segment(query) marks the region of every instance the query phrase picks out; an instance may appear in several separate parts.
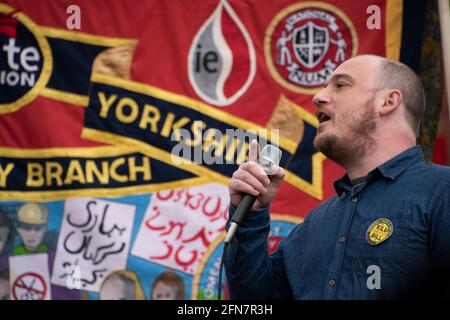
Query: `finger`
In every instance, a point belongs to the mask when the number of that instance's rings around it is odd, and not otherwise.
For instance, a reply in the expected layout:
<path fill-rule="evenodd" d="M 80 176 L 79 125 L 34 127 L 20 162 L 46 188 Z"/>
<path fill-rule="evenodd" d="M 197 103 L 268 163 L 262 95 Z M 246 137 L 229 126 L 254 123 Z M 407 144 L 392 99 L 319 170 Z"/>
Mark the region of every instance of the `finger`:
<path fill-rule="evenodd" d="M 257 140 L 253 139 L 250 144 L 249 149 L 249 161 L 257 161 L 259 148 Z"/>
<path fill-rule="evenodd" d="M 247 171 L 252 175 L 258 179 L 264 186 L 266 186 L 271 183 L 265 172 L 261 166 L 255 162 L 246 162 L 240 166 L 240 169 L 243 170 Z"/>
<path fill-rule="evenodd" d="M 238 170 L 233 176 L 233 178 L 240 180 L 241 180 L 247 184 L 251 185 L 253 189 L 254 189 L 263 194 L 267 192 L 267 190 L 261 182 L 255 177 L 247 171 L 243 170 Z"/>
<path fill-rule="evenodd" d="M 277 165 L 272 163 L 270 169 L 270 173 L 271 173 L 270 175 L 272 176 L 276 175 L 281 172 L 282 173 L 284 173 L 284 169 Z"/>
<path fill-rule="evenodd" d="M 285 176 L 286 173 L 284 169 L 278 166 L 274 165 L 272 166 L 275 167 L 276 167 L 276 172 L 272 175 L 271 179 L 271 183 L 276 186 L 279 186 L 283 180 Z"/>
<path fill-rule="evenodd" d="M 244 193 L 256 196 L 260 195 L 258 194 L 260 193 L 256 190 L 250 185 L 241 180 L 236 179 L 232 179 L 230 182 L 229 187 L 231 192 L 234 193 Z"/>

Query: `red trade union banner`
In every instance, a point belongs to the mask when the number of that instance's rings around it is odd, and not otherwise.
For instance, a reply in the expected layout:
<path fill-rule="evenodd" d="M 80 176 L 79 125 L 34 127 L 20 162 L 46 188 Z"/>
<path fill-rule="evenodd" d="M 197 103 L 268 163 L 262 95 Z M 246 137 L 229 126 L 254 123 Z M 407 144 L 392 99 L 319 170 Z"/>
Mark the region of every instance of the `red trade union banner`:
<path fill-rule="evenodd" d="M 402 56 L 401 43 L 410 31 L 401 29 L 407 16 L 403 1 L 388 0 L 334 1 L 147 0 L 143 1 L 103 0 L 72 0 L 70 11 L 65 1 L 43 0 L 39 1 L 7 0 L 0 4 L 0 225 L 9 230 L 0 249 L 0 277 L 9 269 L 8 258 L 22 254 L 31 260 L 22 272 L 48 274 L 52 298 L 113 298 L 111 284 L 118 279 L 134 283 L 132 299 L 156 299 L 159 283 L 176 282 L 179 290 L 170 297 L 213 299 L 217 267 L 229 202 L 227 184 L 233 172 L 247 157 L 248 141 L 232 135 L 230 130 L 248 133 L 247 138 L 257 137 L 279 146 L 283 153 L 281 164 L 288 173 L 271 208 L 274 215 L 269 247 L 272 252 L 293 226 L 324 200 L 334 195 L 333 181 L 343 175 L 344 170 L 313 147 L 313 141 L 318 124 L 312 98 L 335 68 L 344 61 L 357 54 L 375 54 L 397 60 Z M 31 246 L 22 230 L 12 228 L 17 221 L 18 226 L 32 224 L 46 225 L 37 246 Z M 182 130 L 192 137 L 184 144 L 199 152 L 200 159 L 191 159 L 184 154 L 174 157 Z M 20 213 L 26 202 L 39 202 L 45 207 L 26 215 Z M 48 264 L 39 268 L 33 268 L 33 255 L 29 253 L 45 253 Z M 74 20 L 79 22 L 79 28 L 72 26 Z"/>

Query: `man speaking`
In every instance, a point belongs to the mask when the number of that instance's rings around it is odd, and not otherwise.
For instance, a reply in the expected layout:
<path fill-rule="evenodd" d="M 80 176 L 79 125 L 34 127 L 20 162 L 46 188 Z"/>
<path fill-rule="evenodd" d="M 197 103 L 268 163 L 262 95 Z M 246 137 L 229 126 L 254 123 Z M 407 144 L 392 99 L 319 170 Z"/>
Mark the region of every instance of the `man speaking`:
<path fill-rule="evenodd" d="M 237 230 L 236 236 L 232 239 L 224 262 L 230 299 L 391 299 L 416 296 L 421 292 L 427 297 L 440 297 L 449 290 L 443 283 L 450 273 L 450 169 L 425 162 L 420 147 L 415 143 L 425 106 L 424 90 L 418 77 L 404 64 L 376 56 L 364 55 L 352 58 L 340 65 L 328 79 L 323 88 L 313 99 L 320 124 L 314 142 L 315 147 L 329 158 L 344 167 L 347 173 L 333 184 L 337 194 L 310 212 L 303 222 L 295 227 L 272 255 L 268 255 L 267 240 L 270 228 L 270 203 L 284 178 L 284 169 L 276 167 L 270 179 L 256 162 L 257 146 L 255 142 L 251 142 L 250 161 L 241 165 L 233 175 L 229 187 L 231 201 L 229 225 L 235 210 L 244 194 L 258 196 L 253 207 Z"/>

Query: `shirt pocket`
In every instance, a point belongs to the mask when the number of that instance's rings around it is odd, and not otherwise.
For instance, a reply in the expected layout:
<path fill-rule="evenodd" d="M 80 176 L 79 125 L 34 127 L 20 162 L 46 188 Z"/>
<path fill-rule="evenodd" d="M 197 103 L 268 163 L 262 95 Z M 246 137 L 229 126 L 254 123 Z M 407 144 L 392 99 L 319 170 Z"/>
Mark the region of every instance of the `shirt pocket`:
<path fill-rule="evenodd" d="M 408 225 L 407 216 L 402 210 L 389 215 L 366 215 L 359 219 L 361 228 L 357 231 L 353 240 L 354 242 L 352 253 L 353 253 L 353 268 L 356 273 L 367 276 L 367 268 L 372 265 L 378 266 L 381 270 L 381 273 L 387 276 L 396 276 L 403 272 L 406 263 L 404 245 L 407 238 L 407 227 Z M 379 219 L 388 219 L 392 224 L 393 231 L 390 237 L 376 245 L 370 244 L 366 237 L 367 232 L 370 226 Z"/>
<path fill-rule="evenodd" d="M 354 273 L 355 272 L 354 276 L 357 282 L 356 288 L 358 288 L 359 296 L 362 299 L 400 299 L 405 293 L 405 288 L 407 288 L 407 284 L 401 276 L 402 274 L 402 269 L 395 260 L 390 256 L 380 256 L 376 257 L 369 257 L 353 258 Z"/>
<path fill-rule="evenodd" d="M 357 275 L 362 276 L 366 278 L 370 276 L 373 270 L 368 267 L 374 266 L 378 267 L 382 276 L 396 277 L 401 273 L 403 269 L 401 265 L 391 256 L 372 256 L 370 257 L 365 257 L 353 258 L 353 269 Z"/>

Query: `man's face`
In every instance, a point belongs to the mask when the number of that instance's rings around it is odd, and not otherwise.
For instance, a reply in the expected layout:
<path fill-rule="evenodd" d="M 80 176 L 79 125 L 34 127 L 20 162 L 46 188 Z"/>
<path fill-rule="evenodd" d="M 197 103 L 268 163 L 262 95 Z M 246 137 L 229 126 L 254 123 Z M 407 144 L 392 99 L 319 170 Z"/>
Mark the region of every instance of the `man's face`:
<path fill-rule="evenodd" d="M 0 227 L 0 251 L 1 253 L 7 241 L 9 234 L 9 228 L 7 227 Z"/>
<path fill-rule="evenodd" d="M 376 126 L 376 114 L 374 102 L 376 90 L 376 78 L 379 61 L 371 57 L 358 57 L 345 62 L 336 69 L 325 84 L 323 89 L 314 96 L 313 100 L 317 107 L 316 113 L 320 123 L 314 142 L 315 147 L 331 159 L 341 164 L 350 161 L 354 158 L 364 155 L 371 145 L 372 141 L 371 134 Z"/>
<path fill-rule="evenodd" d="M 155 286 L 152 293 L 152 299 L 155 300 L 176 300 L 177 298 L 177 287 L 175 286 L 171 286 L 167 285 L 160 281 L 155 285 Z"/>
<path fill-rule="evenodd" d="M 21 238 L 24 245 L 28 250 L 33 251 L 40 245 L 44 237 L 46 230 L 46 226 L 44 225 L 37 225 L 35 226 L 28 226 L 24 227 L 22 226 L 17 228 L 17 230 Z"/>

